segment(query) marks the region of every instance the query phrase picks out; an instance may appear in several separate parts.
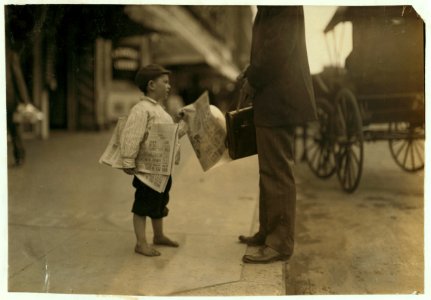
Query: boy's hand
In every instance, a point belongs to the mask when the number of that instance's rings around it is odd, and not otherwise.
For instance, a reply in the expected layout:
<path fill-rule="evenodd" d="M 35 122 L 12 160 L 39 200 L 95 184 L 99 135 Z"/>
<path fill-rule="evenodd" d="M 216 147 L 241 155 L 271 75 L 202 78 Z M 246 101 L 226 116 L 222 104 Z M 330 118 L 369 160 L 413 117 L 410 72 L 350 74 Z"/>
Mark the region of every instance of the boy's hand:
<path fill-rule="evenodd" d="M 136 169 L 134 168 L 126 168 L 122 170 L 129 175 L 134 175 L 136 173 Z"/>

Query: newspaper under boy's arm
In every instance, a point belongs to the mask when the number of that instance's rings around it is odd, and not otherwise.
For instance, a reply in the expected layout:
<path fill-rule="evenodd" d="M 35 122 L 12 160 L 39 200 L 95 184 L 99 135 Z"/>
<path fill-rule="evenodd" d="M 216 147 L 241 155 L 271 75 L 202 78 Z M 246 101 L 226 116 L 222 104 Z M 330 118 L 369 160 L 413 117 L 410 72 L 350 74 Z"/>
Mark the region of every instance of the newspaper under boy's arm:
<path fill-rule="evenodd" d="M 170 175 L 172 170 L 173 156 L 174 158 L 178 136 L 178 124 L 170 123 L 154 123 L 147 127 L 148 136 L 146 132 L 145 140 L 141 144 L 141 148 L 136 159 L 136 168 L 139 172 L 157 174 Z"/>
<path fill-rule="evenodd" d="M 112 136 L 105 150 L 99 160 L 99 163 L 105 164 L 115 168 L 124 170 L 128 175 L 136 175 L 137 177 L 151 188 L 159 192 L 163 192 L 169 179 L 169 174 L 165 175 L 146 171 L 148 169 L 153 169 L 164 165 L 169 173 L 170 174 L 174 158 L 174 154 L 178 151 L 179 144 L 177 140 L 178 125 L 172 124 L 154 124 L 151 126 L 151 130 L 145 130 L 144 137 L 137 156 L 135 159 L 135 168 L 130 168 L 124 169 L 123 162 L 123 157 L 121 156 L 120 143 L 121 138 L 127 119 L 126 117 L 120 117 L 115 128 Z M 141 151 L 141 146 L 146 143 L 151 143 L 154 147 L 157 143 L 157 141 L 165 140 L 167 139 L 170 141 L 169 146 L 170 150 L 167 152 L 166 143 L 161 145 L 166 149 L 163 152 L 163 162 L 158 159 L 154 161 L 148 161 L 149 164 L 142 164 L 143 162 L 142 157 L 145 153 Z M 146 123 L 144 127 L 148 128 Z M 162 140 L 158 140 L 160 136 Z"/>
<path fill-rule="evenodd" d="M 140 107 L 134 106 L 130 112 L 120 138 L 121 139 L 120 146 L 121 156 L 123 160 L 123 168 L 127 174 L 135 174 L 136 163 L 135 161 L 140 149 L 140 145 L 144 139 L 145 135 L 147 119 L 148 119 L 147 112 L 139 109 Z"/>

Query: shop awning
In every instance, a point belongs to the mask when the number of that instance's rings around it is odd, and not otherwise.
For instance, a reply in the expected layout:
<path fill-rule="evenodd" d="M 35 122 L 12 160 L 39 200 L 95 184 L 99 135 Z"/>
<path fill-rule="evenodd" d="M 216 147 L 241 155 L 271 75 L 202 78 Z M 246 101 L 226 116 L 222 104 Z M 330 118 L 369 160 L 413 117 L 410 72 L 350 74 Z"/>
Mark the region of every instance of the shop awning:
<path fill-rule="evenodd" d="M 325 28 L 324 31 L 324 33 L 328 33 L 330 31 L 334 29 L 334 27 L 340 23 L 348 21 L 349 19 L 347 15 L 348 7 L 342 6 L 340 7 L 338 7 L 332 18 Z"/>
<path fill-rule="evenodd" d="M 240 71 L 232 59 L 231 51 L 227 47 L 204 28 L 190 13 L 186 8 L 174 5 L 165 6 L 161 5 L 130 5 L 125 7 L 125 12 L 133 21 L 162 32 L 167 32 L 170 39 L 168 45 L 178 45 L 177 52 L 175 47 L 167 49 L 171 52 L 171 56 L 188 54 L 187 59 L 192 60 L 196 60 L 200 59 L 229 79 L 235 80 Z M 184 48 L 190 47 L 189 51 Z M 177 38 L 177 43 L 174 39 Z"/>

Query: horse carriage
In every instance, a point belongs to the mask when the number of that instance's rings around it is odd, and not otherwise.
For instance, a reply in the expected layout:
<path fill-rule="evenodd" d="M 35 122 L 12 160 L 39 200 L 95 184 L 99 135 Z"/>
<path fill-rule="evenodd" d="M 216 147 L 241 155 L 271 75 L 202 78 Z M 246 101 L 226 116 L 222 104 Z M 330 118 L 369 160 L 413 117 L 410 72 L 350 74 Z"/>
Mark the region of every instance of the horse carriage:
<path fill-rule="evenodd" d="M 333 37 L 332 47 L 327 47 L 333 59 L 333 64 L 312 78 L 315 92 L 318 117 L 318 122 L 307 124 L 304 131 L 304 157 L 313 173 L 320 178 L 327 178 L 336 174 L 343 190 L 350 193 L 357 189 L 362 173 L 364 157 L 364 142 L 383 140 L 388 140 L 390 153 L 397 164 L 406 171 L 415 172 L 424 169 L 425 110 L 424 83 L 424 22 L 411 6 L 370 7 L 351 7 L 339 7 L 325 29 L 326 39 Z M 339 30 L 343 22 L 351 22 L 352 34 L 352 50 L 345 60 L 343 68 L 340 63 L 340 47 L 343 37 L 343 30 Z"/>

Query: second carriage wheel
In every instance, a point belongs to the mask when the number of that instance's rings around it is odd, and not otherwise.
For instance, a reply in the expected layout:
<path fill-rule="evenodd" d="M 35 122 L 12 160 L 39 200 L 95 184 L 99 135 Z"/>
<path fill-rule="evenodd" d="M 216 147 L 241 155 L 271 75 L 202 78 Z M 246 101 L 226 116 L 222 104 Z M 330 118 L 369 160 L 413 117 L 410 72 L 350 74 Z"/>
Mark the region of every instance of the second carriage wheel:
<path fill-rule="evenodd" d="M 344 191 L 351 193 L 355 191 L 359 184 L 362 173 L 364 152 L 363 147 L 363 135 L 362 120 L 356 98 L 349 89 L 345 88 L 339 91 L 336 96 L 335 103 L 336 108 L 334 126 L 336 137 L 335 136 L 334 150 L 337 176 Z"/>
<path fill-rule="evenodd" d="M 424 124 L 416 124 L 416 125 L 406 122 L 399 122 L 397 123 L 391 123 L 389 127 L 389 131 L 391 135 L 397 135 L 401 138 L 391 138 L 389 141 L 390 152 L 396 163 L 404 170 L 410 172 L 415 172 L 424 169 L 424 143 L 425 133 Z"/>
<path fill-rule="evenodd" d="M 334 107 L 324 98 L 317 98 L 316 103 L 318 120 L 315 122 L 307 124 L 305 129 L 304 148 L 306 161 L 312 172 L 318 177 L 323 178 L 327 178 L 331 176 L 335 173 L 335 161 L 333 153 L 333 123 L 332 119 Z"/>

